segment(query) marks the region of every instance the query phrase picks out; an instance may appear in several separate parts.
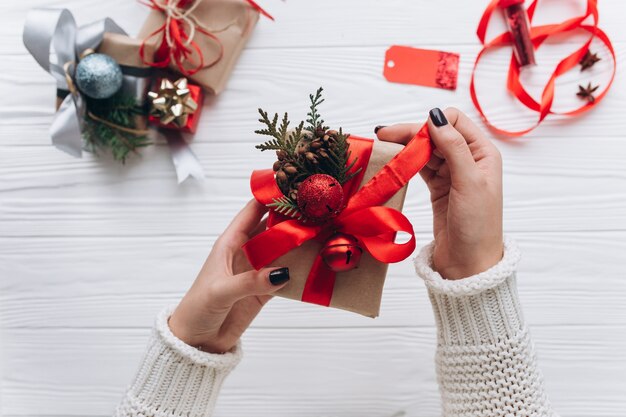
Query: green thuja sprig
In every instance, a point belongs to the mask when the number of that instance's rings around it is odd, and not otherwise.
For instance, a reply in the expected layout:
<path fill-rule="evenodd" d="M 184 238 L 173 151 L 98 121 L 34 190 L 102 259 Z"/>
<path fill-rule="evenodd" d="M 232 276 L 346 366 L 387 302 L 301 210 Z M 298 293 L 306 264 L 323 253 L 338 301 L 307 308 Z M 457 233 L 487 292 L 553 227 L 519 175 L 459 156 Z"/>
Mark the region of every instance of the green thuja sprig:
<path fill-rule="evenodd" d="M 276 182 L 284 195 L 266 205 L 275 211 L 286 216 L 306 221 L 299 209 L 297 200 L 298 188 L 300 183 L 310 176 L 316 174 L 329 174 L 343 184 L 359 173 L 361 168 L 354 170 L 357 158 L 352 158 L 352 153 L 349 149 L 348 134 L 344 134 L 341 128 L 337 131 L 328 130 L 317 108 L 325 101 L 322 97 L 323 88 L 319 87 L 315 94 L 309 94 L 310 105 L 306 120 L 307 126 L 303 120 L 296 128 L 290 131 L 288 114 L 286 112 L 280 120 L 277 112 L 272 118 L 262 109 L 258 110 L 260 115 L 259 122 L 266 126 L 254 132 L 271 138 L 255 147 L 263 151 L 272 150 L 277 152 L 278 161 L 273 165 L 276 172 Z"/>
<path fill-rule="evenodd" d="M 309 132 L 314 133 L 316 129 L 323 129 L 325 130 L 329 128 L 324 125 L 324 121 L 318 112 L 317 107 L 325 101 L 322 97 L 323 87 L 319 87 L 315 94 L 316 95 L 310 94 L 309 96 L 311 104 L 309 112 L 307 114 L 307 118 L 306 122 L 309 124 L 306 128 Z"/>
<path fill-rule="evenodd" d="M 301 122 L 293 131 L 289 132 L 289 126 L 288 113 L 284 113 L 280 126 L 278 126 L 278 114 L 276 113 L 271 121 L 269 118 L 268 113 L 259 108 L 258 110 L 261 117 L 258 121 L 266 125 L 266 128 L 254 131 L 255 133 L 272 137 L 273 138 L 255 147 L 262 151 L 271 150 L 287 152 L 288 157 L 295 158 L 295 154 L 296 148 L 302 136 L 304 122 Z"/>

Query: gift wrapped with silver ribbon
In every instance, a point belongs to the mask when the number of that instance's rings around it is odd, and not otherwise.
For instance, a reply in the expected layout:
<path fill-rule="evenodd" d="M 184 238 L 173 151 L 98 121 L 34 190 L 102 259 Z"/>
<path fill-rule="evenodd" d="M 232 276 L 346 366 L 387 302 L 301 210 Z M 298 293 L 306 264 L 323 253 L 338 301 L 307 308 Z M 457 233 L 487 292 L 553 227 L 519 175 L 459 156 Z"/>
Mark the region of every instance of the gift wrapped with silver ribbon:
<path fill-rule="evenodd" d="M 72 70 L 76 64 L 90 50 L 108 55 L 118 63 L 124 76 L 121 89 L 124 94 L 133 98 L 139 106 L 145 106 L 153 76 L 153 69 L 142 62 L 138 48 L 143 47 L 143 53 L 154 53 L 155 45 L 146 44 L 131 38 L 111 19 L 107 18 L 78 27 L 71 13 L 66 9 L 38 8 L 30 11 L 27 16 L 23 36 L 24 43 L 27 49 L 43 69 L 54 77 L 57 88 L 57 110 L 49 130 L 53 145 L 59 149 L 75 157 L 81 157 L 84 144 L 82 135 L 85 124 L 85 118 L 88 113 L 85 98 L 74 86 Z M 204 179 L 204 174 L 201 165 L 179 132 L 167 132 L 166 136 L 179 183 L 191 176 L 197 179 Z M 136 127 L 144 131 L 147 124 L 147 115 L 136 118 Z"/>

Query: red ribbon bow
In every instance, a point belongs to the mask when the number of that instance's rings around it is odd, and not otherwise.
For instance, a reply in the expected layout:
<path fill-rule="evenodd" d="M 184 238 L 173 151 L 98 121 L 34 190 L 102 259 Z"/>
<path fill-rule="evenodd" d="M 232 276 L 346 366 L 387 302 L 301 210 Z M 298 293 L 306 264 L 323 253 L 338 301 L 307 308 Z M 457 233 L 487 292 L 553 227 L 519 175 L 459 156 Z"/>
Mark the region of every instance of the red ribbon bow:
<path fill-rule="evenodd" d="M 497 133 L 512 136 L 521 136 L 531 131 L 539 125 L 548 114 L 557 114 L 569 116 L 574 116 L 589 110 L 603 99 L 612 84 L 615 75 L 616 65 L 615 51 L 609 38 L 598 26 L 598 19 L 597 0 L 587 0 L 587 7 L 584 15 L 571 18 L 561 23 L 530 27 L 531 42 L 536 50 L 549 37 L 581 29 L 590 33 L 589 37 L 582 47 L 573 52 L 558 63 L 550 77 L 542 92 L 540 102 L 536 101 L 524 88 L 519 79 L 520 67 L 513 55 L 511 59 L 507 79 L 507 88 L 523 105 L 539 114 L 539 120 L 531 127 L 520 131 L 510 131 L 499 128 L 492 124 L 485 115 L 477 97 L 474 79 L 477 66 L 480 59 L 485 52 L 493 48 L 505 46 L 511 43 L 511 36 L 509 32 L 502 33 L 488 42 L 485 42 L 486 31 L 491 16 L 503 0 L 492 0 L 482 15 L 477 31 L 477 35 L 483 46 L 476 58 L 472 72 L 470 84 L 470 93 L 473 103 L 486 124 Z M 556 79 L 578 64 L 588 50 L 594 36 L 605 44 L 611 55 L 613 62 L 612 74 L 610 80 L 604 89 L 595 98 L 594 102 L 589 102 L 576 109 L 564 112 L 552 111 Z M 527 9 L 528 18 L 531 23 L 539 0 L 534 0 Z M 590 25 L 582 23 L 591 16 L 594 24 Z"/>
<path fill-rule="evenodd" d="M 174 7 L 179 15 L 169 16 L 168 20 L 160 27 L 145 38 L 141 44 L 139 53 L 144 64 L 159 68 L 166 68 L 174 60 L 180 73 L 186 76 L 190 76 L 205 68 L 211 67 L 221 60 L 225 49 L 219 38 L 209 31 L 181 17 L 185 14 L 185 8 L 190 6 L 193 0 L 179 0 Z M 212 62 L 205 64 L 203 54 L 197 43 L 190 37 L 188 31 L 192 30 L 210 38 L 219 46 L 219 52 Z M 161 36 L 161 42 L 155 54 L 154 61 L 148 61 L 145 57 L 145 43 L 154 37 Z M 146 5 L 167 15 L 170 5 L 162 4 L 156 0 L 148 0 Z M 246 0 L 255 10 L 270 19 L 275 20 L 253 0 Z M 188 27 L 193 24 L 193 28 Z"/>
<path fill-rule="evenodd" d="M 358 158 L 353 173 L 360 168 L 360 172 L 343 186 L 345 195 L 350 197 L 346 206 L 340 214 L 330 222 L 323 225 L 310 224 L 281 216 L 271 211 L 268 223 L 268 229 L 248 241 L 242 248 L 253 267 L 258 270 L 309 240 L 316 238 L 324 239 L 336 232 L 342 232 L 355 236 L 372 256 L 380 262 L 389 263 L 398 262 L 406 258 L 414 251 L 416 243 L 413 228 L 409 220 L 400 212 L 394 209 L 382 206 L 414 176 L 429 161 L 433 147 L 425 124 L 411 141 L 374 176 L 361 189 L 357 188 L 361 182 L 372 152 L 373 140 L 350 136 L 349 141 L 352 155 Z M 308 276 L 302 296 L 302 301 L 328 306 L 332 296 L 336 273 L 330 269 L 318 254 Z M 251 188 L 255 198 L 262 204 L 266 205 L 283 195 L 276 184 L 273 169 L 253 171 L 251 178 Z M 411 236 L 408 242 L 400 244 L 394 242 L 397 232 L 406 232 Z"/>

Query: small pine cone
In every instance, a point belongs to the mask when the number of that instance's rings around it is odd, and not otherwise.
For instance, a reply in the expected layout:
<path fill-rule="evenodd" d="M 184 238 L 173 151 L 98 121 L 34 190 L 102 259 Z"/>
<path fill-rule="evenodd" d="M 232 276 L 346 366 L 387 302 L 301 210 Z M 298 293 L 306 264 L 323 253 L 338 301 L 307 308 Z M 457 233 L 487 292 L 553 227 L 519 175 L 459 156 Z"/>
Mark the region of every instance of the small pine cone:
<path fill-rule="evenodd" d="M 273 165 L 273 171 L 277 171 L 281 168 L 281 164 L 282 165 L 280 161 L 275 161 Z"/>
<path fill-rule="evenodd" d="M 291 176 L 297 173 L 297 168 L 291 164 L 288 163 L 283 166 L 283 171 L 289 176 Z"/>
<path fill-rule="evenodd" d="M 276 153 L 278 160 L 284 160 L 288 156 L 286 151 L 282 150 L 277 150 Z"/>
<path fill-rule="evenodd" d="M 276 172 L 276 180 L 279 185 L 284 184 L 286 184 L 288 180 L 287 174 L 282 170 L 280 170 Z"/>
<path fill-rule="evenodd" d="M 310 144 L 310 149 L 315 150 L 320 149 L 323 145 L 323 143 L 318 139 L 314 139 Z"/>
<path fill-rule="evenodd" d="M 310 162 L 316 164 L 318 163 L 317 158 L 315 154 L 311 152 L 306 152 L 305 155 L 306 159 Z"/>
<path fill-rule="evenodd" d="M 296 149 L 296 153 L 299 155 L 303 155 L 305 153 L 309 150 L 307 144 L 303 142 L 300 142 L 297 147 Z"/>

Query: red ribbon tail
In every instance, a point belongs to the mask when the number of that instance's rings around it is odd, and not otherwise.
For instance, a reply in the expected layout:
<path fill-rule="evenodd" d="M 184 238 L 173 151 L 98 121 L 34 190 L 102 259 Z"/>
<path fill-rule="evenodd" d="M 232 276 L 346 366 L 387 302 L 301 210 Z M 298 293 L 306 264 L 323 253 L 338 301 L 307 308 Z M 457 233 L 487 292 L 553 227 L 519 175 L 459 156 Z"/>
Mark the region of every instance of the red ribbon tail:
<path fill-rule="evenodd" d="M 314 238 L 320 233 L 321 227 L 317 226 L 309 227 L 303 226 L 299 221 L 291 219 L 277 224 L 252 238 L 245 243 L 242 248 L 252 266 L 257 270 L 268 265 L 276 259 L 288 252 L 300 246 L 305 242 Z"/>
<path fill-rule="evenodd" d="M 259 4 L 252 0 L 247 0 L 250 5 L 256 10 L 263 15 L 273 21 L 274 21 L 274 18 L 262 8 Z"/>
<path fill-rule="evenodd" d="M 335 283 L 336 273 L 330 269 L 319 254 L 318 254 L 310 271 L 306 281 L 301 300 L 305 302 L 326 306 L 330 305 Z"/>

